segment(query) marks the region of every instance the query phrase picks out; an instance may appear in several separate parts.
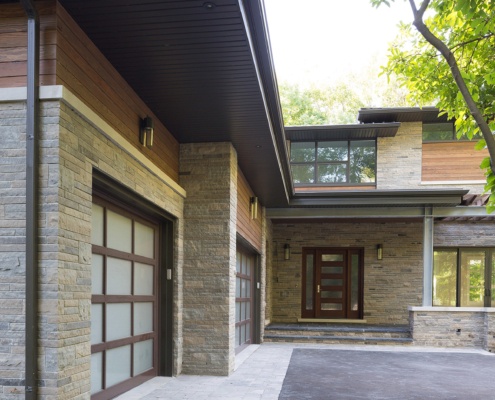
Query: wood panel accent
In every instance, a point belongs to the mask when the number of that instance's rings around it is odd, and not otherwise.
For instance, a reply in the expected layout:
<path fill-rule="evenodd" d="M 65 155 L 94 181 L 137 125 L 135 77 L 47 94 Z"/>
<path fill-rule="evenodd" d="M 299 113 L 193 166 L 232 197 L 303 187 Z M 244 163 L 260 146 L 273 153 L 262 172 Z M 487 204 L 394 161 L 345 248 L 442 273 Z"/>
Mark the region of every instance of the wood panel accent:
<path fill-rule="evenodd" d="M 479 151 L 474 149 L 475 142 L 463 141 L 455 142 L 423 143 L 422 148 L 422 181 L 451 181 L 474 180 L 485 180 L 484 173 L 480 168 L 480 164 L 483 159 L 489 155 L 486 150 Z"/>
<path fill-rule="evenodd" d="M 251 219 L 250 208 L 250 198 L 255 196 L 247 181 L 242 173 L 242 171 L 238 168 L 237 191 L 237 233 L 245 239 L 259 252 L 261 252 L 262 240 L 262 205 L 258 203 L 258 215 L 256 219 Z"/>
<path fill-rule="evenodd" d="M 163 124 L 158 119 L 90 40 L 61 5 L 57 3 L 57 56 L 56 83 L 65 86 L 83 101 L 94 111 L 119 132 L 131 143 L 171 177 L 174 181 L 178 182 L 179 144 Z M 148 115 L 152 116 L 155 123 L 154 145 L 152 149 L 144 148 L 139 142 L 139 127 L 140 119 Z"/>

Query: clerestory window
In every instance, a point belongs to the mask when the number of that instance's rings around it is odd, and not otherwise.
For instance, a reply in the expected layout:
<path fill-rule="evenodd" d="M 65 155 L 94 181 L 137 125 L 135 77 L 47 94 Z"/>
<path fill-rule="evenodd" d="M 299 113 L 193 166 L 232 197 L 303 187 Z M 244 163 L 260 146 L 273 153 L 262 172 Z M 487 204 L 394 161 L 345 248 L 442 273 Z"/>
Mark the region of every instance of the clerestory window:
<path fill-rule="evenodd" d="M 376 140 L 352 140 L 350 141 L 330 141 L 308 142 L 292 142 L 290 159 L 294 184 L 299 186 L 306 185 L 374 185 L 376 181 Z"/>
<path fill-rule="evenodd" d="M 457 141 L 469 141 L 470 139 L 463 135 L 458 139 L 455 127 L 454 122 L 440 122 L 438 123 L 423 123 L 423 130 L 422 132 L 423 142 L 434 142 Z M 478 140 L 482 138 L 481 134 L 476 134 L 472 140 Z"/>

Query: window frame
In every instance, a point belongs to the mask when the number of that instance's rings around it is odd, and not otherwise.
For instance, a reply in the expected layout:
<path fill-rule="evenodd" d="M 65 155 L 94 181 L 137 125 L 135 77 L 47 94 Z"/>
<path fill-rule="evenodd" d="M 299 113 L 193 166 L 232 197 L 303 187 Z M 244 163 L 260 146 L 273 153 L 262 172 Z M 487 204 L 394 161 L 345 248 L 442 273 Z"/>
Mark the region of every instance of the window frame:
<path fill-rule="evenodd" d="M 304 140 L 291 141 L 290 143 L 289 160 L 292 174 L 292 166 L 302 165 L 303 166 L 313 166 L 313 183 L 307 182 L 295 183 L 293 175 L 293 183 L 295 187 L 304 187 L 308 186 L 317 187 L 336 187 L 368 186 L 375 187 L 377 183 L 377 139 L 368 139 L 354 140 L 334 140 L 330 139 L 324 140 L 314 140 L 310 141 Z M 350 182 L 351 170 L 351 143 L 355 143 L 358 142 L 374 142 L 374 166 L 375 178 L 374 182 L 368 182 L 362 183 L 354 182 Z M 347 143 L 347 147 L 346 160 L 332 161 L 318 161 L 318 145 L 321 143 L 326 143 L 328 142 L 343 142 Z M 318 182 L 318 176 L 319 166 L 327 166 L 330 165 L 345 165 L 346 172 L 345 175 L 345 182 Z M 296 143 L 301 143 L 314 144 L 314 161 L 308 162 L 291 160 L 292 150 L 292 145 Z"/>
<path fill-rule="evenodd" d="M 484 262 L 484 296 L 483 307 L 495 307 L 495 299 L 492 299 L 493 293 L 492 281 L 495 270 L 494 264 L 495 258 L 495 247 L 486 246 L 476 247 L 457 246 L 451 247 L 441 246 L 443 247 L 435 247 L 433 252 L 456 252 L 456 263 L 455 267 L 456 275 L 456 280 L 455 284 L 456 292 L 456 302 L 455 306 L 441 305 L 434 305 L 434 289 L 431 294 L 432 302 L 433 307 L 454 307 L 459 308 L 474 307 L 470 305 L 461 305 L 461 290 L 462 284 L 461 280 L 462 274 L 461 270 L 462 266 L 461 260 L 463 252 L 475 252 L 477 251 L 485 253 Z M 433 282 L 435 278 L 435 266 L 433 263 L 432 276 Z"/>
<path fill-rule="evenodd" d="M 473 142 L 478 140 L 482 138 L 481 134 L 471 139 L 469 139 L 464 135 L 460 138 L 457 137 L 457 135 L 454 121 L 447 121 L 443 122 L 422 122 L 422 143 L 433 143 L 456 142 Z M 451 138 L 447 139 L 425 139 L 424 134 L 424 125 L 433 125 L 435 124 L 450 124 L 452 129 L 452 133 Z"/>

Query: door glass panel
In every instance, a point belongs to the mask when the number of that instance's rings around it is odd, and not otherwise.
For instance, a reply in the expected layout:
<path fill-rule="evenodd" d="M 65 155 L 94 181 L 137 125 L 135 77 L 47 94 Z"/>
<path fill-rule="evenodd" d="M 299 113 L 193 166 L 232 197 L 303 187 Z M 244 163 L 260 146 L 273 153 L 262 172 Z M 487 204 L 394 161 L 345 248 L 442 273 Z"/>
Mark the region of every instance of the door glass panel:
<path fill-rule="evenodd" d="M 148 341 L 139 342 L 134 345 L 134 363 L 133 367 L 134 375 L 135 376 L 139 374 L 152 368 L 153 366 L 153 340 L 146 340 Z"/>
<path fill-rule="evenodd" d="M 134 335 L 143 334 L 143 333 L 152 332 L 153 328 L 153 302 L 140 302 L 134 304 Z"/>
<path fill-rule="evenodd" d="M 322 254 L 321 259 L 321 260 L 325 262 L 328 261 L 343 261 L 343 254 Z"/>
<path fill-rule="evenodd" d="M 131 277 L 132 265 L 131 261 L 119 259 L 111 257 L 107 257 L 107 278 L 106 276 L 107 284 L 107 289 L 106 293 L 112 295 L 131 295 Z"/>
<path fill-rule="evenodd" d="M 343 280 L 341 279 L 322 279 L 321 282 L 322 286 L 342 286 L 343 284 Z"/>
<path fill-rule="evenodd" d="M 484 307 L 484 287 L 485 265 L 485 251 L 473 251 L 461 250 L 461 273 L 460 279 L 461 287 L 460 306 L 477 307 Z"/>
<path fill-rule="evenodd" d="M 241 257 L 239 252 L 237 252 L 236 261 L 236 272 L 239 273 L 241 272 Z"/>
<path fill-rule="evenodd" d="M 306 310 L 313 310 L 314 296 L 313 298 L 314 284 L 314 258 L 313 254 L 308 254 L 306 257 L 306 280 L 305 295 L 306 293 L 305 306 Z"/>
<path fill-rule="evenodd" d="M 140 255 L 145 257 L 154 258 L 154 229 L 148 226 L 135 221 L 135 254 Z"/>
<path fill-rule="evenodd" d="M 131 377 L 131 346 L 129 345 L 124 346 L 109 350 L 106 351 L 106 366 L 105 370 L 106 374 L 106 388 L 110 387 Z"/>
<path fill-rule="evenodd" d="M 124 338 L 131 336 L 131 303 L 108 303 L 106 306 L 106 341 L 109 341 Z"/>
<path fill-rule="evenodd" d="M 241 296 L 241 278 L 237 277 L 236 280 L 236 297 L 240 298 Z"/>
<path fill-rule="evenodd" d="M 96 204 L 92 204 L 92 224 L 91 239 L 91 243 L 96 245 L 103 246 L 104 244 L 104 208 Z"/>
<path fill-rule="evenodd" d="M 236 322 L 240 322 L 241 320 L 241 302 L 236 302 Z"/>
<path fill-rule="evenodd" d="M 340 303 L 322 303 L 321 306 L 321 310 L 326 311 L 338 311 L 342 310 L 342 304 Z"/>
<path fill-rule="evenodd" d="M 92 286 L 92 294 L 103 294 L 103 261 L 104 259 L 102 255 L 98 254 L 92 254 L 92 274 L 91 278 Z"/>
<path fill-rule="evenodd" d="M 342 297 L 342 291 L 322 291 L 321 294 L 321 298 L 332 298 L 341 299 Z"/>
<path fill-rule="evenodd" d="M 134 295 L 153 295 L 153 265 L 142 264 L 135 261 L 134 268 Z"/>
<path fill-rule="evenodd" d="M 91 344 L 95 344 L 103 342 L 103 304 L 92 304 L 91 307 Z"/>
<path fill-rule="evenodd" d="M 457 286 L 456 287 L 457 263 L 457 251 L 453 250 L 443 251 L 434 251 L 433 282 L 433 306 L 456 306 Z"/>
<path fill-rule="evenodd" d="M 100 353 L 95 353 L 91 355 L 91 394 L 97 393 L 103 389 L 102 375 L 103 361 L 103 353 L 99 352 Z"/>
<path fill-rule="evenodd" d="M 359 256 L 356 254 L 352 254 L 351 259 L 351 298 L 350 309 L 353 311 L 358 311 L 359 307 Z"/>
<path fill-rule="evenodd" d="M 132 252 L 132 220 L 122 215 L 116 213 L 110 210 L 107 210 L 107 247 L 118 250 L 130 253 Z"/>
<path fill-rule="evenodd" d="M 342 274 L 343 272 L 343 267 L 331 266 L 333 267 L 322 267 L 322 273 L 327 274 Z"/>

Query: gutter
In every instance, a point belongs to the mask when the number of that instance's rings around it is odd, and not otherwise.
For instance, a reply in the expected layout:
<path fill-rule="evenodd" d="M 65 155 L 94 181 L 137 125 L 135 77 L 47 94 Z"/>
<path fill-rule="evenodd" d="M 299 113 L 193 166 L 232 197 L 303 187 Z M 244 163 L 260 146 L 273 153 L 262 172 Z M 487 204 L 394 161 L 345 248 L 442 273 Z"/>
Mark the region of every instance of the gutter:
<path fill-rule="evenodd" d="M 26 138 L 26 249 L 25 330 L 25 400 L 37 399 L 38 357 L 38 325 L 37 321 L 38 307 L 38 216 L 39 194 L 38 190 L 39 162 L 39 57 L 40 51 L 39 36 L 39 17 L 32 0 L 19 0 L 28 17 L 27 93 Z"/>

